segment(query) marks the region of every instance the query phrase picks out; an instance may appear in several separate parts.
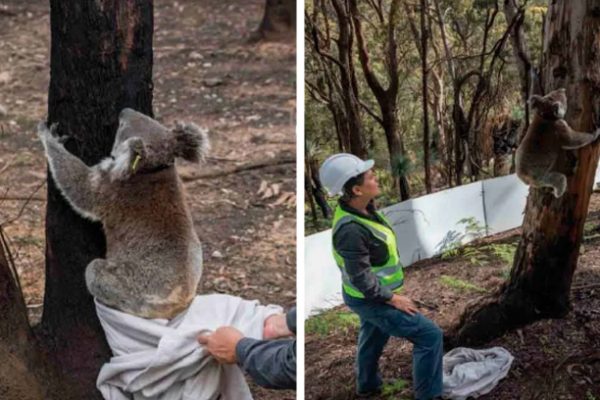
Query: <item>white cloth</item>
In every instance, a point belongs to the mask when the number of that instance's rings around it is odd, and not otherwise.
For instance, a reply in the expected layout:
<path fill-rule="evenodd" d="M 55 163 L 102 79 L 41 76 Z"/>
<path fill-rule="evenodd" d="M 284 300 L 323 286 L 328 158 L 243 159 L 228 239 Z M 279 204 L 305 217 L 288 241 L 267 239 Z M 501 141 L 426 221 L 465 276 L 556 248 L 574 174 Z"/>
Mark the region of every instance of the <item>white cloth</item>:
<path fill-rule="evenodd" d="M 101 368 L 96 385 L 106 400 L 212 400 L 220 396 L 224 400 L 251 400 L 252 396 L 241 369 L 236 365 L 222 366 L 195 340 L 201 332 L 213 331 L 220 326 L 234 326 L 247 337 L 262 339 L 264 320 L 271 315 L 283 312 L 280 306 L 262 306 L 256 301 L 249 301 L 227 295 L 213 294 L 196 296 L 188 309 L 171 320 L 161 319 L 144 319 L 108 307 L 96 301 L 96 310 L 114 356 Z"/>
<path fill-rule="evenodd" d="M 443 381 L 443 392 L 442 397 L 454 400 L 464 400 L 470 397 L 476 398 L 482 395 L 489 393 L 508 373 L 514 357 L 505 349 L 501 347 L 496 347 L 480 350 L 458 347 L 447 353 L 443 358 L 443 368 L 444 372 Z"/>

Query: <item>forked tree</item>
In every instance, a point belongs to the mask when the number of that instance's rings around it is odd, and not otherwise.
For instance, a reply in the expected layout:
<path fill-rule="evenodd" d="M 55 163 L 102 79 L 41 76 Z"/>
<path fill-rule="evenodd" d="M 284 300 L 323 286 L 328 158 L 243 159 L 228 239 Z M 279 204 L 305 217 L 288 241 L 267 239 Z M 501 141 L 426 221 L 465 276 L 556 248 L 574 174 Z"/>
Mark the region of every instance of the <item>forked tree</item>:
<path fill-rule="evenodd" d="M 577 160 L 577 166 L 568 178 L 568 190 L 562 197 L 556 199 L 548 189 L 530 189 L 526 207 L 520 242 L 515 257 L 510 277 L 497 293 L 467 309 L 457 327 L 448 334 L 449 344 L 453 346 L 483 343 L 508 331 L 540 319 L 564 317 L 570 310 L 570 289 L 577 263 L 599 154 L 597 143 L 574 152 L 562 154 L 567 164 L 572 164 L 573 159 Z M 600 0 L 577 1 L 558 0 L 550 2 L 546 22 L 541 65 L 541 82 L 545 93 L 564 86 L 568 95 L 568 111 L 565 118 L 572 128 L 579 131 L 593 132 L 600 124 L 600 16 Z"/>

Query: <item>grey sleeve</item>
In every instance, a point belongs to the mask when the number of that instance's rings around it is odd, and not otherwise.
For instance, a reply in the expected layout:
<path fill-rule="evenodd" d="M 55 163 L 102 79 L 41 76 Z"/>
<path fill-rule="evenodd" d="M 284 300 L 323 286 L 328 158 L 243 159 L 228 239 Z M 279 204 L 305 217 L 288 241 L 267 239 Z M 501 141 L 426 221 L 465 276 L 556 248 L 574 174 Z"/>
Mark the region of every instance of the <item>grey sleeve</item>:
<path fill-rule="evenodd" d="M 297 325 L 296 320 L 296 308 L 294 305 L 286 314 L 286 323 L 287 325 L 289 330 L 295 335 L 296 335 L 296 329 Z"/>
<path fill-rule="evenodd" d="M 349 277 L 350 282 L 366 297 L 364 299 L 379 302 L 385 302 L 390 300 L 393 294 L 390 290 L 380 285 L 379 281 L 371 270 L 370 258 L 369 254 L 368 243 L 370 239 L 368 231 L 355 223 L 348 223 L 340 227 L 335 234 L 333 240 L 333 244 L 336 250 L 344 260 L 346 271 Z"/>
<path fill-rule="evenodd" d="M 250 375 L 254 382 L 263 387 L 271 389 L 296 389 L 296 339 L 260 340 L 249 338 L 243 338 L 238 343 L 236 347 L 236 355 L 238 363 L 243 370 Z"/>

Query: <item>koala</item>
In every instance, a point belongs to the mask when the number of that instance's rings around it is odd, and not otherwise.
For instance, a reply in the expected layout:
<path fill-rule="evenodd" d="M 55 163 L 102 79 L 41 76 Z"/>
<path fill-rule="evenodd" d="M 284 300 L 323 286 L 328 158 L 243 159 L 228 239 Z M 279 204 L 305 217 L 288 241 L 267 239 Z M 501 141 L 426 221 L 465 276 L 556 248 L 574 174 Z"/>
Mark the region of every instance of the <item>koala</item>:
<path fill-rule="evenodd" d="M 523 182 L 537 188 L 547 187 L 552 188 L 554 196 L 559 199 L 565 192 L 567 185 L 567 177 L 561 170 L 559 163 L 561 152 L 565 150 L 575 150 L 594 142 L 600 133 L 598 129 L 594 134 L 574 131 L 563 118 L 566 114 L 567 106 L 566 90 L 562 88 L 551 92 L 543 97 L 535 95 L 531 97 L 530 104 L 535 113 L 526 134 L 516 152 L 516 173 Z"/>
<path fill-rule="evenodd" d="M 153 119 L 131 109 L 124 109 L 119 115 L 119 125 L 110 156 L 90 168 L 65 149 L 60 138 L 55 135 L 55 125 L 49 130 L 44 122 L 38 126 L 38 134 L 43 144 L 51 173 L 60 191 L 75 211 L 85 218 L 102 223 L 107 245 L 106 259 L 98 258 L 91 261 L 85 271 L 85 279 L 88 290 L 96 299 L 108 306 L 144 318 L 171 318 L 187 308 L 194 298 L 202 272 L 202 251 L 200 242 L 194 230 L 192 218 L 185 201 L 183 186 L 174 164 L 176 156 L 195 163 L 203 160 L 209 148 L 207 133 L 194 125 L 178 125 L 175 129 L 169 130 Z"/>

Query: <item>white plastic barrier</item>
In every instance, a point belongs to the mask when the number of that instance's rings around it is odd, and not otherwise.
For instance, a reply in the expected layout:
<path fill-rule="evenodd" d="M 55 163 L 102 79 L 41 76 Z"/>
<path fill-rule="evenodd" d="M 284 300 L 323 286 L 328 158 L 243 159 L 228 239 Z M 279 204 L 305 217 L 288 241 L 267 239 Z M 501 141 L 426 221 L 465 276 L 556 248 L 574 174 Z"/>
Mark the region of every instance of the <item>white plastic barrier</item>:
<path fill-rule="evenodd" d="M 403 264 L 408 266 L 417 261 L 440 254 L 447 246 L 458 241 L 465 243 L 473 239 L 466 230 L 466 224 L 461 224 L 460 220 L 469 219 L 485 228 L 485 234 L 494 234 L 518 227 L 522 223 L 528 188 L 515 175 L 511 175 L 477 182 L 442 191 L 396 204 L 382 210 L 392 224 L 398 238 L 398 246 Z M 306 302 L 307 315 L 314 314 L 342 303 L 340 274 L 332 256 L 331 229 L 305 238 Z M 600 166 L 598 167 L 595 182 L 600 182 Z"/>

